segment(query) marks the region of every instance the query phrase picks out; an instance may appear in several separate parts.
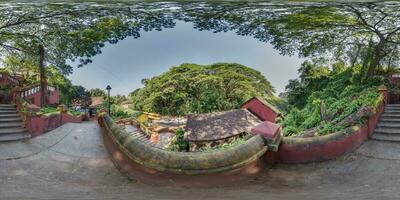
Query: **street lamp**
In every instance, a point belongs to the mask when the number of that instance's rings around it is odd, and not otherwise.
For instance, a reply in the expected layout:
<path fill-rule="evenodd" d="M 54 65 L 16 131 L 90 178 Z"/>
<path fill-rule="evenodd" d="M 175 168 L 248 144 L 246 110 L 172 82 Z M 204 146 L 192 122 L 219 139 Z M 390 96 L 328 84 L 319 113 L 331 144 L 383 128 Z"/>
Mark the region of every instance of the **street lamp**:
<path fill-rule="evenodd" d="M 112 89 L 110 85 L 107 85 L 106 89 L 108 93 L 108 112 L 110 116 L 111 114 L 111 110 L 110 95 L 110 90 Z"/>

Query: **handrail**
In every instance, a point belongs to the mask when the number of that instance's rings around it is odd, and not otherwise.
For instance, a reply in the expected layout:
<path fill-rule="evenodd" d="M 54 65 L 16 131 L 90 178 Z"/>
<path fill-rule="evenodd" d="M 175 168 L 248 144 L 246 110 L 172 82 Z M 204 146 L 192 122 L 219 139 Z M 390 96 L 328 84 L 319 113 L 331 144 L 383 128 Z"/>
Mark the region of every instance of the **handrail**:
<path fill-rule="evenodd" d="M 40 84 L 34 84 L 27 87 L 18 89 L 16 92 L 17 92 L 17 95 L 21 96 L 23 98 L 33 95 L 40 92 L 41 90 Z M 58 90 L 58 88 L 53 86 L 47 86 L 47 91 L 53 92 L 54 91 Z"/>

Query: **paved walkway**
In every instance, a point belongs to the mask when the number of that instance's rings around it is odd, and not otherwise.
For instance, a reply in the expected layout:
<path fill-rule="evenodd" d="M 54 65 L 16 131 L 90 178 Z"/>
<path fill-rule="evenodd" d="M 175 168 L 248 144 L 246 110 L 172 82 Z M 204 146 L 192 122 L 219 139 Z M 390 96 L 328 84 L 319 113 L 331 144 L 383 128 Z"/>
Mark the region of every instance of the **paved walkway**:
<path fill-rule="evenodd" d="M 170 186 L 154 186 L 142 184 L 134 180 L 129 180 L 117 171 L 104 149 L 98 126 L 95 122 L 87 122 L 80 124 L 67 124 L 53 131 L 25 142 L 16 142 L 4 144 L 0 144 L 0 199 L 135 199 L 144 199 L 148 200 L 159 199 L 260 199 L 336 199 L 400 199 L 400 144 L 369 141 L 353 153 L 328 162 L 297 165 L 277 165 L 270 169 L 265 170 L 258 178 L 230 186 L 207 188 L 178 188 Z"/>

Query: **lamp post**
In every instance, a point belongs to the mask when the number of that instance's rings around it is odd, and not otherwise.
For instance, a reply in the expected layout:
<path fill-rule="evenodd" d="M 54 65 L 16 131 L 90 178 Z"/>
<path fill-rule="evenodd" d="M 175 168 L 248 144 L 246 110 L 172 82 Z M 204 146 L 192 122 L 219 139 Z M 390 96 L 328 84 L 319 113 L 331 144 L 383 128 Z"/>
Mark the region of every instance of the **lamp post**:
<path fill-rule="evenodd" d="M 111 115 L 111 109 L 110 94 L 110 90 L 112 89 L 110 85 L 107 85 L 106 89 L 108 93 L 108 114 Z"/>

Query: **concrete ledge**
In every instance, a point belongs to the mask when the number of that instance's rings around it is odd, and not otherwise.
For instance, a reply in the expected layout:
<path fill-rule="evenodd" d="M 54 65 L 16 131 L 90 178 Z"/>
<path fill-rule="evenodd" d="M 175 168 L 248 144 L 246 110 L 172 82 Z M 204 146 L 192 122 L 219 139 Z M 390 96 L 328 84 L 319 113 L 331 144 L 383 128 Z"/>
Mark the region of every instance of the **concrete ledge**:
<path fill-rule="evenodd" d="M 106 147 L 115 163 L 121 170 L 136 178 L 153 176 L 150 178 L 154 180 L 158 178 L 165 180 L 171 179 L 179 181 L 185 180 L 191 182 L 196 179 L 205 180 L 214 176 L 219 177 L 237 175 L 247 175 L 254 174 L 262 170 L 264 164 L 263 160 L 263 156 L 267 149 L 261 136 L 255 136 L 251 138 L 243 144 L 237 146 L 229 149 L 210 152 L 174 152 L 161 149 L 142 143 L 115 123 L 107 114 L 103 116 L 99 116 L 98 120 L 103 130 L 104 140 Z M 226 180 L 219 180 L 225 182 Z"/>
<path fill-rule="evenodd" d="M 323 161 L 332 159 L 351 151 L 358 147 L 373 134 L 373 132 L 380 117 L 384 110 L 385 102 L 382 102 L 378 107 L 375 113 L 368 119 L 367 123 L 362 126 L 355 126 L 343 131 L 322 136 L 307 138 L 284 137 L 278 151 L 275 155 L 275 161 L 279 163 L 302 163 Z"/>

